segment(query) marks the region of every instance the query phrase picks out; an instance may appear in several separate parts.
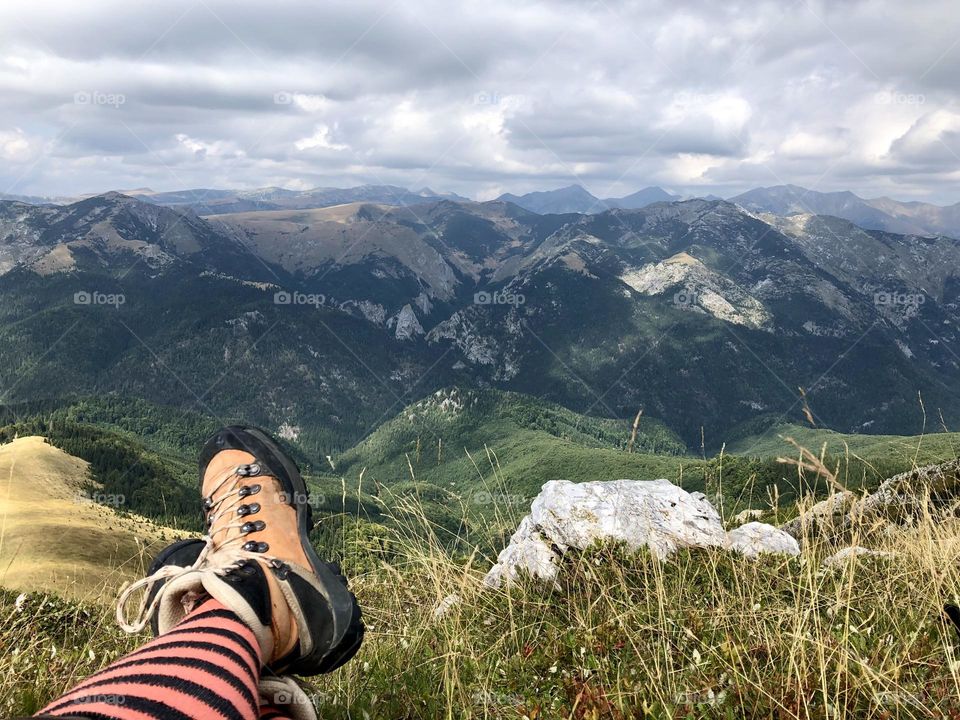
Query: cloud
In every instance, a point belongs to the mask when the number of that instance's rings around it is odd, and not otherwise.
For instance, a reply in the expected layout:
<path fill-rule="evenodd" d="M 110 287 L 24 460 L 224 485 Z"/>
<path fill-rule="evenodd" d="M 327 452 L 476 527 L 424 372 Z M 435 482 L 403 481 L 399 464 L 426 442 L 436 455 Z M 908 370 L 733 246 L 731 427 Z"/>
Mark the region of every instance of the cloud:
<path fill-rule="evenodd" d="M 779 146 L 778 152 L 787 158 L 801 158 L 824 159 L 833 157 L 844 152 L 847 147 L 847 142 L 842 133 L 832 134 L 815 134 L 802 131 L 798 131 L 787 137 Z"/>
<path fill-rule="evenodd" d="M 318 149 L 342 151 L 350 149 L 347 145 L 334 142 L 331 138 L 331 129 L 325 125 L 319 125 L 312 136 L 298 140 L 294 144 L 295 148 L 300 151 Z"/>
<path fill-rule="evenodd" d="M 36 149 L 30 139 L 19 128 L 17 128 L 7 131 L 0 130 L 0 159 L 8 162 L 17 163 L 24 163 L 30 161 L 35 154 Z"/>
<path fill-rule="evenodd" d="M 916 169 L 925 169 L 930 170 L 958 168 L 960 162 L 960 114 L 944 110 L 938 110 L 924 115 L 915 122 L 906 133 L 899 137 L 892 143 L 889 156 L 895 164 Z"/>
<path fill-rule="evenodd" d="M 281 0 L 268 6 L 219 0 L 136 3 L 120 1 L 17 0 L 0 5 L 0 189 L 26 194 L 65 194 L 131 187 L 344 185 L 379 182 L 451 190 L 476 197 L 579 183 L 601 196 L 624 194 L 656 182 L 676 191 L 733 194 L 755 185 L 786 183 L 955 202 L 960 104 L 960 19 L 946 0 L 931 0 L 916 6 L 889 0 L 712 3 L 705 0 L 608 0 L 592 3 L 569 0 L 485 0 L 481 2 L 346 0 Z"/>

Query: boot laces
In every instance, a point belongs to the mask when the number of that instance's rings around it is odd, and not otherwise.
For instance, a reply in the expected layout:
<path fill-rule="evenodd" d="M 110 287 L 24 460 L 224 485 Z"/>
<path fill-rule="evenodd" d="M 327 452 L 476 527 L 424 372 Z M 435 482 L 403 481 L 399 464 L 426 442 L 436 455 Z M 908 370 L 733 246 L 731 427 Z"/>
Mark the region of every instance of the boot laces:
<path fill-rule="evenodd" d="M 240 485 L 239 481 L 250 477 L 250 473 L 244 471 L 246 466 L 240 466 L 229 473 L 216 484 L 205 500 L 208 530 L 202 538 L 204 546 L 194 563 L 186 567 L 171 565 L 162 566 L 152 574 L 131 584 L 124 589 L 118 599 L 116 611 L 117 622 L 123 631 L 131 634 L 143 631 L 158 608 L 164 595 L 164 590 L 174 580 L 189 573 L 201 570 L 208 570 L 222 576 L 251 560 L 269 562 L 275 567 L 284 565 L 282 560 L 266 553 L 234 546 L 247 543 L 249 534 L 262 530 L 266 526 L 217 542 L 217 536 L 234 528 L 241 528 L 251 522 L 245 519 L 228 523 L 214 529 L 218 521 L 229 513 L 236 513 L 243 500 L 249 495 L 249 487 Z M 142 593 L 134 618 L 130 620 L 127 615 L 127 606 L 138 591 Z M 216 501 L 211 500 L 218 492 L 231 481 L 235 485 Z M 160 591 L 148 602 L 152 589 L 162 583 Z"/>

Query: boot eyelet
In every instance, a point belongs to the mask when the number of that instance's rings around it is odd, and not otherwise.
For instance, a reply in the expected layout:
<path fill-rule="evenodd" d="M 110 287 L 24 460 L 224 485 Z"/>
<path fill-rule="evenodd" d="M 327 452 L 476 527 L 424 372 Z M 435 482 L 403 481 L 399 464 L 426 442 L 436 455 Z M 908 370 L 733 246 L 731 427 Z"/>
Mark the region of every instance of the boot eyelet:
<path fill-rule="evenodd" d="M 262 521 L 258 520 L 257 521 L 247 522 L 241 526 L 241 532 L 244 534 L 249 534 L 253 532 L 257 532 L 261 531 L 266 528 L 266 524 Z"/>
<path fill-rule="evenodd" d="M 203 499 L 203 507 L 204 511 L 208 511 L 212 509 L 213 505 L 213 501 L 212 497 L 207 497 Z"/>
<path fill-rule="evenodd" d="M 245 486 L 241 487 L 238 492 L 238 496 L 242 498 L 259 493 L 262 488 L 260 484 L 253 484 L 255 485 Z"/>
<path fill-rule="evenodd" d="M 262 507 L 257 503 L 253 503 L 248 505 L 242 505 L 238 506 L 237 511 L 237 515 L 242 517 L 253 514 L 257 513 Z"/>
<path fill-rule="evenodd" d="M 238 466 L 235 471 L 238 476 L 245 477 L 250 477 L 259 475 L 261 471 L 261 466 L 256 463 Z"/>
<path fill-rule="evenodd" d="M 248 552 L 264 553 L 269 550 L 269 546 L 266 542 L 249 541 L 243 545 L 242 549 Z"/>

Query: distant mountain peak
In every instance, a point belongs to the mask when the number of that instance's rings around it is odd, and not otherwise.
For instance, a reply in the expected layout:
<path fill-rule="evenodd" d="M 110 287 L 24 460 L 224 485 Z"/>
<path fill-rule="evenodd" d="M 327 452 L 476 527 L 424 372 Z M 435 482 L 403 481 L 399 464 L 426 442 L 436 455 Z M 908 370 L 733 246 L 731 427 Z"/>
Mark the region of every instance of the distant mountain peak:
<path fill-rule="evenodd" d="M 788 184 L 776 186 L 756 188 L 729 199 L 752 212 L 765 212 L 782 216 L 801 213 L 836 216 L 868 230 L 878 230 L 899 234 L 960 236 L 960 205 L 944 207 L 920 202 L 902 202 L 886 198 L 865 199 L 848 190 L 823 192 Z"/>
<path fill-rule="evenodd" d="M 530 192 L 520 196 L 509 193 L 502 194 L 497 200 L 511 202 L 533 212 L 540 214 L 555 214 L 596 212 L 601 201 L 577 183 L 552 190 Z"/>

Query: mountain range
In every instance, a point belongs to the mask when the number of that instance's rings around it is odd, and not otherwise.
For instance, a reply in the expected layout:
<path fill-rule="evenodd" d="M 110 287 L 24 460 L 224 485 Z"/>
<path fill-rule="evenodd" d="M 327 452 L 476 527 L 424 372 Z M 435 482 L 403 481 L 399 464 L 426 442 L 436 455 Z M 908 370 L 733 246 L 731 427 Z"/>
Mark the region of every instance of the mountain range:
<path fill-rule="evenodd" d="M 942 410 L 946 423 L 960 414 L 960 365 L 955 351 L 960 310 L 960 243 L 950 238 L 892 234 L 828 216 L 759 214 L 723 200 L 694 199 L 592 213 L 539 214 L 502 200 L 480 203 L 442 199 L 406 206 L 361 202 L 322 208 L 269 210 L 200 217 L 191 208 L 165 207 L 113 192 L 60 207 L 0 201 L 0 402 L 111 392 L 204 411 L 218 419 L 243 418 L 301 438 L 319 450 L 350 446 L 410 402 L 450 385 L 521 391 L 597 417 L 657 417 L 692 447 L 717 447 L 741 429 L 808 417 L 819 425 L 843 430 L 908 433 L 923 427 L 918 391 L 928 411 Z"/>
<path fill-rule="evenodd" d="M 502 202 L 510 202 L 538 214 L 581 213 L 596 213 L 611 209 L 638 209 L 657 202 L 667 202 L 682 199 L 677 195 L 673 195 L 658 187 L 648 187 L 622 198 L 611 198 L 600 200 L 578 184 L 566 187 L 550 191 L 538 191 L 519 196 L 507 193 L 496 199 Z"/>
<path fill-rule="evenodd" d="M 865 199 L 849 191 L 821 192 L 794 185 L 783 185 L 753 189 L 728 199 L 751 212 L 780 215 L 803 214 L 829 215 L 848 220 L 866 229 L 879 230 L 901 234 L 960 236 L 960 203 L 944 206 L 921 202 L 904 202 L 885 197 Z M 360 202 L 397 206 L 410 206 L 443 200 L 469 202 L 467 198 L 426 188 L 416 191 L 389 185 L 363 185 L 350 188 L 321 187 L 308 190 L 294 190 L 272 187 L 249 190 L 203 188 L 166 192 L 155 192 L 147 187 L 120 192 L 152 204 L 190 210 L 203 216 L 286 209 L 313 209 Z M 559 214 L 570 213 L 593 214 L 613 209 L 639 209 L 658 202 L 671 202 L 691 198 L 672 193 L 656 186 L 647 187 L 624 197 L 600 199 L 578 184 L 566 187 L 517 195 L 504 193 L 496 200 L 512 203 L 537 214 Z M 68 205 L 90 197 L 52 197 L 0 194 L 0 199 L 39 205 Z M 708 200 L 720 200 L 719 196 L 710 193 L 696 196 Z"/>
<path fill-rule="evenodd" d="M 960 203 L 944 206 L 920 202 L 904 202 L 885 197 L 864 199 L 849 191 L 835 192 L 819 192 L 793 185 L 783 185 L 754 189 L 730 199 L 748 210 L 779 215 L 802 214 L 830 215 L 848 220 L 864 228 L 903 234 L 960 236 Z"/>

